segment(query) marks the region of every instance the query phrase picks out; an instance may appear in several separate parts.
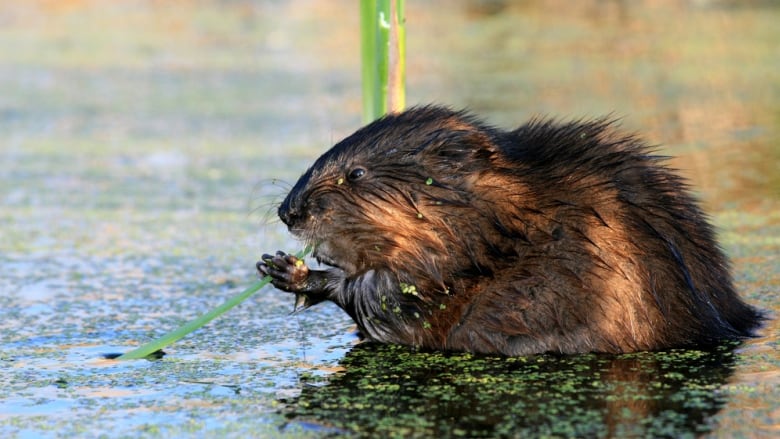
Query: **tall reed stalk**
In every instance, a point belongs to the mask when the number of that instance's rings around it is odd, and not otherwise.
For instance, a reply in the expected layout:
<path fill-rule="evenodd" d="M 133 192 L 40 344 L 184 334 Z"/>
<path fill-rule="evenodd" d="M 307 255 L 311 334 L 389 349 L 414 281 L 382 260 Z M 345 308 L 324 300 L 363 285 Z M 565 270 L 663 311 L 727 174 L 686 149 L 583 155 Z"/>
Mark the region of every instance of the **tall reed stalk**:
<path fill-rule="evenodd" d="M 361 22 L 362 91 L 363 113 L 363 122 L 367 123 L 377 119 L 388 112 L 399 112 L 405 107 L 405 45 L 404 0 L 361 0 L 360 6 Z"/>

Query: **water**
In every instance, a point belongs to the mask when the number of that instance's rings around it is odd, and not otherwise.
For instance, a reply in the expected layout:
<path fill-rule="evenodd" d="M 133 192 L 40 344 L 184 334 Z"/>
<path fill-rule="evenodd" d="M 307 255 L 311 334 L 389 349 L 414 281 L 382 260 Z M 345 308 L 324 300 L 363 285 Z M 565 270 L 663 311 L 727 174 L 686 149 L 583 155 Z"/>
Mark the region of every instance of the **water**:
<path fill-rule="evenodd" d="M 393 436 L 661 436 L 768 437 L 780 434 L 780 358 L 777 320 L 770 321 L 756 340 L 712 352 L 686 351 L 618 356 L 533 357 L 516 359 L 410 352 L 407 348 L 357 345 L 351 321 L 335 307 L 323 305 L 291 317 L 292 297 L 267 288 L 203 329 L 168 347 L 162 361 L 105 361 L 103 354 L 127 351 L 222 303 L 254 281 L 254 263 L 262 252 L 300 247 L 273 218 L 273 206 L 317 155 L 359 126 L 358 22 L 354 2 L 179 2 L 174 7 L 154 2 L 86 2 L 7 3 L 0 6 L 0 423 L 2 437 L 228 436 L 321 436 L 345 434 Z M 776 315 L 780 307 L 780 106 L 780 9 L 768 2 L 500 2 L 407 2 L 409 101 L 413 103 L 437 102 L 468 108 L 507 129 L 539 114 L 576 118 L 611 113 L 661 147 L 688 178 L 718 227 L 721 243 L 733 260 L 737 287 L 748 301 Z"/>

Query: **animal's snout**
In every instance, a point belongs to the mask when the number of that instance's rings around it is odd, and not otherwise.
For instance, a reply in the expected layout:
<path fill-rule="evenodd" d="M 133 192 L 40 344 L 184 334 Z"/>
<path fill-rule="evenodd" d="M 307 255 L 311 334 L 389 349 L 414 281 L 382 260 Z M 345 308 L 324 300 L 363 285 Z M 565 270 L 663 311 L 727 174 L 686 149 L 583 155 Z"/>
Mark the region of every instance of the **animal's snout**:
<path fill-rule="evenodd" d="M 288 195 L 288 196 L 280 206 L 278 210 L 278 217 L 291 229 L 302 217 L 303 206 L 296 202 L 295 199 Z"/>
<path fill-rule="evenodd" d="M 299 216 L 296 210 L 292 208 L 289 203 L 285 202 L 279 207 L 278 211 L 278 215 L 281 220 L 289 227 L 293 225 L 293 224 Z"/>

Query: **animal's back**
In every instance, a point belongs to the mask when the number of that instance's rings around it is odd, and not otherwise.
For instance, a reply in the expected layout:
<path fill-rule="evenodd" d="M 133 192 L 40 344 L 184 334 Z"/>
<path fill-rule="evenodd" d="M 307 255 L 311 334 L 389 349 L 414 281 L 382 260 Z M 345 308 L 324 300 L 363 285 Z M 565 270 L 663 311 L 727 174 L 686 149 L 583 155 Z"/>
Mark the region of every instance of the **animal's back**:
<path fill-rule="evenodd" d="M 525 346 L 543 334 L 557 334 L 546 342 L 562 352 L 579 352 L 584 345 L 598 351 L 621 352 L 678 346 L 713 345 L 725 339 L 747 338 L 761 316 L 740 300 L 733 286 L 728 259 L 718 245 L 712 228 L 682 179 L 663 164 L 665 158 L 656 155 L 637 137 L 620 132 L 607 120 L 585 122 L 561 123 L 550 121 L 533 121 L 508 134 L 509 140 L 501 142 L 507 188 L 517 185 L 526 194 L 504 211 L 504 223 L 535 237 L 516 241 L 518 253 L 526 253 L 514 267 L 521 276 L 509 276 L 508 282 L 497 278 L 486 290 L 511 290 L 513 285 L 525 285 L 525 291 L 535 291 L 533 316 L 527 312 L 513 317 L 527 325 L 538 325 L 538 330 L 519 335 L 512 345 Z M 488 313 L 514 308 L 505 302 Z M 515 311 L 505 317 L 511 319 Z"/>

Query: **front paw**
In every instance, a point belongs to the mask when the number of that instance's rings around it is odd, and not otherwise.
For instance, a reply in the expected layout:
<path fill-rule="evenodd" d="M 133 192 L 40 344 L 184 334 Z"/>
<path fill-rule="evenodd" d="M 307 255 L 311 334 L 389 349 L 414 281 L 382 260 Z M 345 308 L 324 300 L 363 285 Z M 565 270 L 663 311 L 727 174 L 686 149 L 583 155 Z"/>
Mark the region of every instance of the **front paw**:
<path fill-rule="evenodd" d="M 271 282 L 276 288 L 290 292 L 299 293 L 306 290 L 308 284 L 309 270 L 302 259 L 299 259 L 293 255 L 286 254 L 278 250 L 274 256 L 266 254 L 262 255 L 261 260 L 257 262 L 256 266 L 261 276 L 271 276 Z"/>

